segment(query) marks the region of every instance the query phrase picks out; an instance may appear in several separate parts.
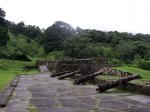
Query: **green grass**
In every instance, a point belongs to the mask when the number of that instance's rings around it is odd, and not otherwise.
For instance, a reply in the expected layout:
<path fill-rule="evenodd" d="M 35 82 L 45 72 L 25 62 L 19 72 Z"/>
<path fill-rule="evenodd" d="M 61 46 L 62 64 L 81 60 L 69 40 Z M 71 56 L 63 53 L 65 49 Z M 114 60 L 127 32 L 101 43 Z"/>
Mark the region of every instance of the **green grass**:
<path fill-rule="evenodd" d="M 119 70 L 128 72 L 140 75 L 142 78 L 143 79 L 139 79 L 131 82 L 140 83 L 141 83 L 145 82 L 150 81 L 150 71 L 137 68 L 133 67 L 124 66 L 122 67 L 114 67 L 114 68 Z"/>
<path fill-rule="evenodd" d="M 24 70 L 24 68 L 22 67 L 27 66 L 33 65 L 36 63 L 34 62 L 30 62 L 20 61 L 10 60 L 6 60 L 0 59 L 0 91 L 4 89 L 11 81 L 12 80 L 14 79 L 17 74 L 37 74 L 38 72 L 38 70 L 28 70 L 30 71 Z"/>
<path fill-rule="evenodd" d="M 23 67 L 26 66 L 30 65 L 34 65 L 35 62 L 31 62 L 21 61 L 12 60 L 0 59 L 0 69 L 3 70 L 8 70 L 12 69 L 19 70 L 23 70 Z"/>

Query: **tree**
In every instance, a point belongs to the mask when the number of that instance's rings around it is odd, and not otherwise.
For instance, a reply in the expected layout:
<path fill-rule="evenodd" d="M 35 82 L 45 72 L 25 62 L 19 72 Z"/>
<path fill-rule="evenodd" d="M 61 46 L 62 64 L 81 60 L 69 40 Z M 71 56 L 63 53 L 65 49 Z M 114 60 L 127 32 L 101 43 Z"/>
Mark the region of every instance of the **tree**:
<path fill-rule="evenodd" d="M 1 7 L 0 10 L 0 46 L 5 46 L 6 45 L 9 38 L 8 33 L 7 35 L 8 31 L 7 25 L 5 19 L 5 12 Z"/>
<path fill-rule="evenodd" d="M 0 17 L 3 18 L 4 18 L 6 13 L 5 12 L 1 7 L 0 10 Z"/>
<path fill-rule="evenodd" d="M 96 47 L 90 44 L 90 40 L 88 38 L 84 37 L 76 36 L 78 37 L 71 38 L 67 40 L 66 39 L 64 50 L 65 55 L 70 57 L 79 58 L 87 58 L 94 57 L 98 57 L 99 53 L 98 47 Z"/>
<path fill-rule="evenodd" d="M 45 52 L 46 53 L 48 53 L 53 50 L 61 50 L 63 48 L 63 44 L 64 40 L 72 36 L 75 32 L 74 28 L 70 25 L 66 23 L 61 21 L 58 21 L 56 22 L 50 27 L 46 29 L 44 35 L 45 35 L 43 39 L 44 46 Z"/>
<path fill-rule="evenodd" d="M 42 36 L 42 32 L 40 28 L 39 27 L 34 25 L 35 26 L 29 25 L 28 24 L 25 28 L 24 34 L 28 36 L 33 39 L 37 37 L 38 37 Z"/>
<path fill-rule="evenodd" d="M 25 25 L 23 21 L 18 23 L 19 24 L 12 23 L 14 22 L 7 21 L 8 29 L 9 27 L 10 32 L 14 33 L 16 36 L 20 34 L 23 34 L 27 36 L 28 38 L 29 36 L 28 40 L 31 41 L 33 39 L 37 39 L 38 37 L 38 40 L 41 36 L 42 38 L 42 31 L 38 26 L 32 25 Z"/>
<path fill-rule="evenodd" d="M 101 31 L 94 30 L 90 30 L 88 33 L 89 35 L 87 36 L 93 40 L 93 42 L 97 43 L 104 42 L 102 43 L 107 43 L 111 42 L 111 38 L 109 34 Z"/>
<path fill-rule="evenodd" d="M 146 46 L 144 42 L 138 41 L 136 41 L 132 43 L 135 47 L 134 50 L 135 55 L 140 55 L 143 59 L 150 51 L 150 49 Z"/>
<path fill-rule="evenodd" d="M 111 47 L 107 47 L 101 46 L 99 48 L 99 53 L 102 57 L 109 58 L 113 58 L 114 54 L 112 53 L 114 52 Z"/>
<path fill-rule="evenodd" d="M 123 41 L 119 41 L 121 42 L 117 45 L 116 50 L 116 57 L 122 60 L 123 61 L 125 61 L 127 63 L 131 63 L 133 61 L 134 57 L 134 50 L 135 46 L 133 44 L 122 40 Z"/>
<path fill-rule="evenodd" d="M 10 38 L 7 44 L 7 48 L 5 48 L 5 49 L 1 54 L 0 52 L 0 57 L 2 58 L 6 57 L 5 58 L 11 59 L 22 60 L 29 60 L 28 57 L 29 56 L 33 57 L 39 54 L 40 54 L 44 53 L 42 51 L 42 50 L 39 45 L 37 41 L 33 40 L 29 43 L 27 43 L 27 41 L 26 37 L 22 37 L 21 35 L 15 36 L 12 34 L 11 33 Z M 40 49 L 40 53 L 39 53 L 39 49 Z"/>

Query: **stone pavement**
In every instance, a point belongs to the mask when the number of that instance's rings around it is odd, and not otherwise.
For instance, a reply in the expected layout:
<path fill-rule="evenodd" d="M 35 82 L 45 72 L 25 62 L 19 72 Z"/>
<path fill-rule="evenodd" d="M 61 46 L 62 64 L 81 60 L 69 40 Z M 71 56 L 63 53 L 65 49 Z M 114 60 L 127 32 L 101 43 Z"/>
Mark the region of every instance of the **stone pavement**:
<path fill-rule="evenodd" d="M 56 78 L 51 78 L 49 73 L 42 73 L 38 75 L 22 75 L 17 86 L 13 95 L 6 108 L 0 110 L 0 112 L 150 112 L 150 97 L 147 96 L 137 95 L 129 93 L 97 93 L 95 89 L 96 89 L 96 86 L 88 85 L 83 85 L 81 86 L 77 85 L 73 85 L 71 81 L 65 80 L 59 80 Z"/>

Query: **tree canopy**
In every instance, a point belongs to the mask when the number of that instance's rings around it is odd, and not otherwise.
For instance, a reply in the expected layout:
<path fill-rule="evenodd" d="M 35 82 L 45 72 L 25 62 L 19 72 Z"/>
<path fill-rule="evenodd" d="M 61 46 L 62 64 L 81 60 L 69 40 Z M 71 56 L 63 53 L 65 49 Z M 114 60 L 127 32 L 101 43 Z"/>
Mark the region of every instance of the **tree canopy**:
<path fill-rule="evenodd" d="M 48 53 L 53 50 L 62 50 L 63 46 L 63 44 L 64 40 L 74 35 L 75 33 L 75 32 L 74 28 L 70 25 L 66 23 L 61 21 L 58 21 L 56 22 L 51 26 L 46 29 L 44 33 L 44 37 L 42 41 L 44 44 L 45 53 Z"/>

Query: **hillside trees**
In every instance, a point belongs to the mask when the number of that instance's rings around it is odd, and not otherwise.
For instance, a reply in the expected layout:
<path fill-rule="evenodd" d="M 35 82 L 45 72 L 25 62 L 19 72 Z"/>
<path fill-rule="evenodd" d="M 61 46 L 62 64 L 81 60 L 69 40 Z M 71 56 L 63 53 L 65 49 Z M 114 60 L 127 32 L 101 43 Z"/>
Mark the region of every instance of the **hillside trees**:
<path fill-rule="evenodd" d="M 141 34 L 133 35 L 134 34 L 123 32 L 125 33 L 120 33 L 116 31 L 114 32 L 106 32 L 94 30 L 85 29 L 87 30 L 85 30 L 78 28 L 77 34 L 72 38 L 68 39 L 65 43 L 64 51 L 66 56 L 75 57 L 75 58 L 94 57 L 103 57 L 111 59 L 118 59 L 126 63 L 132 63 L 134 60 L 135 56 L 139 56 L 142 58 L 149 60 L 150 54 L 150 39 L 149 41 L 150 36 L 142 34 L 142 36 L 140 37 Z"/>
<path fill-rule="evenodd" d="M 5 11 L 2 11 L 4 10 L 0 8 L 0 58 L 10 59 L 21 60 L 29 60 L 28 56 L 43 55 L 42 48 L 39 44 L 39 37 L 42 36 L 42 32 L 39 27 L 30 25 L 25 25 L 24 22 L 19 22 L 21 23 L 16 24 L 7 20 L 5 20 Z M 41 53 L 38 52 L 40 51 Z"/>
<path fill-rule="evenodd" d="M 43 38 L 42 42 L 44 45 L 44 47 L 45 53 L 49 53 L 50 51 L 57 50 L 62 50 L 63 48 L 63 46 L 64 40 L 74 35 L 75 33 L 75 31 L 72 26 L 66 23 L 61 21 L 58 21 L 56 22 L 51 26 L 46 29 L 44 34 L 44 38 Z"/>
<path fill-rule="evenodd" d="M 134 57 L 134 45 L 133 47 L 132 43 L 127 42 L 122 40 L 123 41 L 120 41 L 116 48 L 116 58 L 117 58 L 128 63 L 131 63 Z"/>
<path fill-rule="evenodd" d="M 109 33 L 95 30 L 91 30 L 87 33 L 89 33 L 88 37 L 92 39 L 94 43 L 100 43 L 101 42 L 105 43 L 109 43 L 113 40 L 111 40 L 111 35 L 110 37 Z"/>
<path fill-rule="evenodd" d="M 25 25 L 25 23 L 24 22 L 20 22 L 16 24 L 10 21 L 6 20 L 5 19 L 5 12 L 0 7 L 0 58 L 19 59 L 20 57 L 23 58 L 30 56 L 36 57 L 41 56 L 57 55 L 60 51 L 61 52 L 60 54 L 62 54 L 55 57 L 60 57 L 65 55 L 67 57 L 80 58 L 101 57 L 108 58 L 113 60 L 113 63 L 117 63 L 121 61 L 127 63 L 133 63 L 136 59 L 137 61 L 136 57 L 140 57 L 137 59 L 144 59 L 145 61 L 150 60 L 150 35 L 148 34 L 140 34 L 142 33 L 135 34 L 124 32 L 121 33 L 117 31 L 113 31 L 107 32 L 102 31 L 93 29 L 80 29 L 82 28 L 78 27 L 75 29 L 69 24 L 62 21 L 57 21 L 46 29 L 47 30 L 41 30 L 38 26 L 32 25 Z"/>
<path fill-rule="evenodd" d="M 28 56 L 33 57 L 44 55 L 43 54 L 42 48 L 36 40 L 31 40 L 30 44 L 29 42 L 28 44 L 27 39 L 29 37 L 24 36 L 26 35 L 20 34 L 16 36 L 12 33 L 9 33 L 9 38 L 10 38 L 8 42 L 7 43 L 7 47 L 0 48 L 0 58 L 10 59 L 21 60 L 29 60 Z"/>
<path fill-rule="evenodd" d="M 25 25 L 24 22 L 20 22 L 16 24 L 10 21 L 7 21 L 8 26 L 10 31 L 16 35 L 16 36 L 20 34 L 23 34 L 27 36 L 28 38 L 29 36 L 28 40 L 31 41 L 33 39 L 37 39 L 38 37 L 38 40 L 41 36 L 42 38 L 42 34 L 43 35 L 41 30 L 38 26 L 32 25 Z"/>
<path fill-rule="evenodd" d="M 75 36 L 66 40 L 64 46 L 64 50 L 65 56 L 69 57 L 80 58 L 85 58 L 98 57 L 102 56 L 100 50 L 101 50 L 99 46 L 95 46 L 92 42 L 90 38 L 86 38 L 88 37 L 84 34 L 79 34 Z"/>

